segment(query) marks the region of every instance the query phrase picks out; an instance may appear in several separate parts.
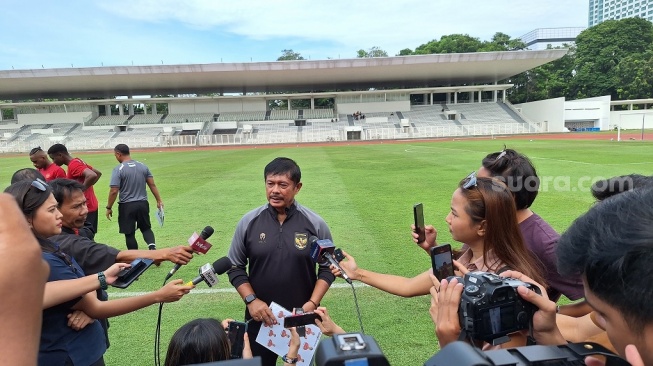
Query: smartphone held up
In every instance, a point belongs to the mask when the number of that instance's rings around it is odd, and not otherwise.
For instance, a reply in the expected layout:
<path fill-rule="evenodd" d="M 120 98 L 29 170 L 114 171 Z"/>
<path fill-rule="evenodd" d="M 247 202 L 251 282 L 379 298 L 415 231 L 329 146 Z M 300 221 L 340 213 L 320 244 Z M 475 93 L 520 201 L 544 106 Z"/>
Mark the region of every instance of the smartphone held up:
<path fill-rule="evenodd" d="M 415 228 L 413 231 L 419 235 L 418 239 L 418 243 L 424 242 L 426 238 L 425 235 L 425 229 L 423 209 L 423 203 L 418 203 L 413 206 L 414 216 L 414 224 Z"/>
<path fill-rule="evenodd" d="M 443 244 L 438 246 L 437 246 L 430 249 L 433 271 L 435 277 L 439 280 L 445 279 L 450 276 L 454 276 L 454 267 L 453 262 L 452 249 L 450 244 Z"/>

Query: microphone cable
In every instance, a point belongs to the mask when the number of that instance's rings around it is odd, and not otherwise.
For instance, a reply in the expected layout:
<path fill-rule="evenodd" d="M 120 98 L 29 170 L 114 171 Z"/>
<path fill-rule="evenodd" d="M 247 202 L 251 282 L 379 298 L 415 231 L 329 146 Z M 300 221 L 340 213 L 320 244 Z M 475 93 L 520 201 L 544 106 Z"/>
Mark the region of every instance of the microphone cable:
<path fill-rule="evenodd" d="M 361 333 L 361 334 L 365 334 L 362 321 L 359 304 L 357 298 L 356 292 L 352 280 L 352 282 L 349 283 L 351 287 L 355 303 L 356 310 L 357 312 L 357 317 L 359 322 Z"/>
<path fill-rule="evenodd" d="M 162 310 L 164 303 L 163 302 L 159 303 L 157 320 L 155 332 L 154 347 L 154 366 L 161 366 L 160 357 L 160 334 L 161 328 Z M 167 277 L 163 283 L 162 288 L 167 283 L 168 279 Z"/>

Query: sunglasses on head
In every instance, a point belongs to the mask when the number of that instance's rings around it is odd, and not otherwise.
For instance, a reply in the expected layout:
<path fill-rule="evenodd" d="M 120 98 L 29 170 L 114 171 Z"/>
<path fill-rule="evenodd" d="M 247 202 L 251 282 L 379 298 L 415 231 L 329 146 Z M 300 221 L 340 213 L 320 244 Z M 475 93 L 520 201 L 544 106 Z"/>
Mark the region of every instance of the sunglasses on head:
<path fill-rule="evenodd" d="M 44 192 L 46 191 L 48 186 L 45 182 L 38 178 L 37 179 L 31 182 L 31 186 L 36 188 L 41 191 Z"/>
<path fill-rule="evenodd" d="M 471 172 L 463 181 L 462 189 L 469 189 L 472 187 L 478 186 L 477 185 L 477 179 L 476 172 Z"/>
<path fill-rule="evenodd" d="M 32 181 L 30 187 L 26 190 L 21 199 L 21 205 L 24 213 L 25 211 L 25 201 L 27 195 L 33 186 L 35 188 L 42 192 L 46 192 L 47 190 L 48 184 L 41 180 L 42 179 L 37 178 L 36 180 Z"/>

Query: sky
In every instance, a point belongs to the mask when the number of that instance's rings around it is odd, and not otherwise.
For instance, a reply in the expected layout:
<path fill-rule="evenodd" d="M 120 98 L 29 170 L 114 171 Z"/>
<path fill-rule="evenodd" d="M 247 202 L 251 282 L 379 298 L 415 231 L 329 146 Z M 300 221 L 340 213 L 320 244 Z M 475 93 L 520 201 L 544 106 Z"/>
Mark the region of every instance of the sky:
<path fill-rule="evenodd" d="M 392 56 L 407 48 L 412 49 L 448 34 L 467 34 L 482 41 L 489 40 L 498 31 L 517 39 L 535 28 L 586 27 L 588 22 L 588 0 L 425 0 L 276 0 L 10 0 L 3 0 L 0 21 L 0 70 L 48 68 L 161 65 L 275 61 L 286 48 L 299 53 L 307 60 L 356 58 L 357 50 L 378 47 Z"/>

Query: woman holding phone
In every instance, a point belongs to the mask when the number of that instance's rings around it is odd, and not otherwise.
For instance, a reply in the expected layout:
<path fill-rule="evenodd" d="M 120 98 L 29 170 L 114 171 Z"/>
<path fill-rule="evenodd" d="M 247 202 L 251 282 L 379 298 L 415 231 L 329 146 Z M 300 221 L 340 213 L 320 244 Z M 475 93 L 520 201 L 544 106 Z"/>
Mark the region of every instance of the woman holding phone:
<path fill-rule="evenodd" d="M 499 180 L 492 178 L 481 178 L 472 173 L 460 182 L 459 186 L 452 195 L 450 212 L 445 219 L 453 239 L 462 243 L 467 244 L 468 248 L 453 262 L 461 274 L 468 271 L 483 271 L 497 273 L 510 269 L 519 271 L 526 274 L 540 283 L 544 283 L 537 259 L 526 249 L 517 224 L 514 200 L 508 188 Z M 352 256 L 343 251 L 346 259 L 339 263 L 350 278 L 395 295 L 405 297 L 428 295 L 433 284 L 429 276 L 433 271 L 429 269 L 412 278 L 374 272 L 360 268 Z M 340 270 L 333 269 L 334 275 L 340 275 Z"/>
<path fill-rule="evenodd" d="M 506 270 L 516 270 L 526 274 L 539 283 L 544 283 L 538 261 L 525 246 L 517 222 L 515 204 L 511 193 L 505 184 L 494 178 L 481 178 L 472 173 L 460 182 L 458 187 L 452 195 L 450 212 L 445 219 L 453 239 L 468 246 L 454 262 L 459 276 L 469 271 L 481 271 L 495 273 L 500 273 Z M 344 251 L 345 259 L 339 264 L 352 280 L 357 280 L 389 293 L 404 297 L 410 297 L 430 294 L 430 289 L 434 286 L 437 293 L 442 278 L 432 281 L 433 270 L 429 269 L 412 278 L 374 272 L 360 268 L 353 257 Z M 340 271 L 332 267 L 333 274 L 339 275 Z"/>
<path fill-rule="evenodd" d="M 61 233 L 62 217 L 50 187 L 44 182 L 38 179 L 33 181 L 21 181 L 13 184 L 4 191 L 15 198 L 41 249 L 43 257 L 50 267 L 50 273 L 45 287 L 41 334 L 39 348 L 38 364 L 52 366 L 83 365 L 104 365 L 103 355 L 106 350 L 105 336 L 99 322 L 93 322 L 78 331 L 70 328 L 68 316 L 73 310 L 81 310 L 93 318 L 100 319 L 124 314 L 156 303 L 177 301 L 191 290 L 194 286 L 182 286 L 182 280 L 173 281 L 155 292 L 139 296 L 108 301 L 99 301 L 94 290 L 106 287 L 115 280 L 120 269 L 130 266 L 126 264 L 115 264 L 105 271 L 96 275 L 86 276 L 75 260 L 60 250 L 59 246 L 47 238 Z"/>

